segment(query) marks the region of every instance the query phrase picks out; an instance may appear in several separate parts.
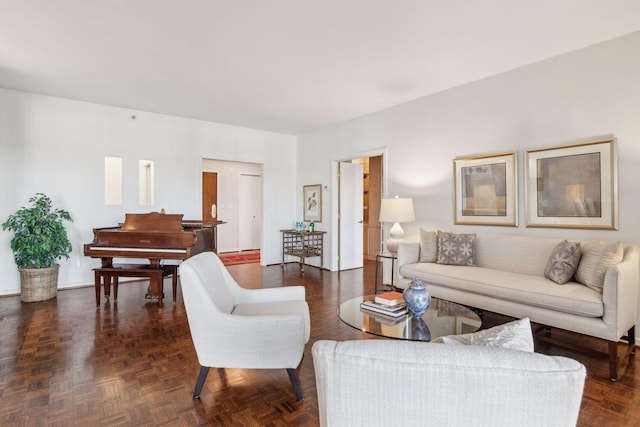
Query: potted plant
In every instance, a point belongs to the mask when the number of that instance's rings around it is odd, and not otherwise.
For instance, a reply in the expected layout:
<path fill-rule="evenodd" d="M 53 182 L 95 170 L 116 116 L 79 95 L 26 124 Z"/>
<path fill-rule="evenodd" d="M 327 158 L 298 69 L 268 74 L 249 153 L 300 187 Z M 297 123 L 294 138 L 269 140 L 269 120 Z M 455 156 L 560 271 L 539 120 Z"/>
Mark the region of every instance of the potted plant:
<path fill-rule="evenodd" d="M 56 262 L 63 257 L 68 259 L 72 248 L 63 221 L 73 222 L 68 211 L 60 209 L 53 209 L 51 199 L 42 193 L 38 193 L 29 199 L 31 207 L 23 207 L 5 221 L 2 225 L 2 229 L 10 231 L 14 233 L 10 246 L 14 254 L 14 258 L 20 272 L 21 286 L 21 299 L 26 302 L 47 300 L 56 297 L 59 266 Z"/>

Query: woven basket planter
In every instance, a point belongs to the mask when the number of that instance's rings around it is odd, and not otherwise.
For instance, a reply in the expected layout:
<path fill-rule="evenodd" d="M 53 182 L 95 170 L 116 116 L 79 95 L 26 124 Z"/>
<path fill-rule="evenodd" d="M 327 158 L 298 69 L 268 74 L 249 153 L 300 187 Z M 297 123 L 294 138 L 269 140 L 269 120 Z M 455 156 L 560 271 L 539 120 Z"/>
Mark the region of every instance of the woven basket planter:
<path fill-rule="evenodd" d="M 48 300 L 56 297 L 57 289 L 59 265 L 54 266 L 56 267 L 33 269 L 19 269 L 21 282 L 21 300 L 24 302 L 31 302 Z"/>

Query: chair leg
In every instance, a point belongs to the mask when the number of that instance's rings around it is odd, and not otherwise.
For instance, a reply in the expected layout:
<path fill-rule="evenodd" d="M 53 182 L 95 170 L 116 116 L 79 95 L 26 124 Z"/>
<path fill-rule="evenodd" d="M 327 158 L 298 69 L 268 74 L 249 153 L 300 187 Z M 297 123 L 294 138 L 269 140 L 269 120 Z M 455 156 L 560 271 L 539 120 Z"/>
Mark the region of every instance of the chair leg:
<path fill-rule="evenodd" d="M 201 366 L 200 370 L 194 390 L 193 395 L 193 399 L 196 399 L 200 397 L 201 390 L 203 386 L 209 371 L 209 367 Z"/>
<path fill-rule="evenodd" d="M 226 387 L 225 388 L 228 386 L 226 374 L 224 368 L 218 368 L 218 372 L 221 382 L 222 387 Z"/>
<path fill-rule="evenodd" d="M 298 401 L 300 401 L 304 400 L 299 380 L 298 379 L 296 370 L 291 368 L 286 368 L 287 372 L 289 376 L 290 380 L 295 392 Z"/>

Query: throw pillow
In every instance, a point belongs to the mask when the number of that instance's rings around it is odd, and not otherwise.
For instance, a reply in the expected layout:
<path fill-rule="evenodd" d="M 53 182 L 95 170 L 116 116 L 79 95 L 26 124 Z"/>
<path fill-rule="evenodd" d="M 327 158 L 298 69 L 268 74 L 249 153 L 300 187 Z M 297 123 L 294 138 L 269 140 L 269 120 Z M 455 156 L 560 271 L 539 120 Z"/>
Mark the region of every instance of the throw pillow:
<path fill-rule="evenodd" d="M 428 231 L 420 228 L 420 253 L 419 262 L 435 262 L 437 258 L 437 233 L 433 231 Z"/>
<path fill-rule="evenodd" d="M 475 252 L 476 234 L 461 234 L 442 232 L 438 231 L 437 238 L 437 264 L 471 266 L 475 265 Z"/>
<path fill-rule="evenodd" d="M 452 335 L 435 338 L 432 342 L 438 342 L 446 344 L 463 345 L 471 345 L 497 347 L 512 349 L 530 352 L 534 352 L 534 345 L 532 332 L 529 317 L 484 330 L 473 333 L 460 335 Z"/>
<path fill-rule="evenodd" d="M 611 266 L 619 264 L 623 258 L 623 248 L 620 242 L 606 244 L 597 244 L 590 247 L 584 252 L 576 273 L 576 280 L 581 283 L 601 293 L 602 293 L 604 284 L 604 279 L 606 272 Z"/>
<path fill-rule="evenodd" d="M 574 274 L 578 266 L 582 254 L 579 242 L 570 242 L 564 240 L 557 245 L 554 249 L 551 256 L 548 261 L 544 273 L 545 277 L 553 281 L 558 284 L 563 284 L 568 282 Z"/>

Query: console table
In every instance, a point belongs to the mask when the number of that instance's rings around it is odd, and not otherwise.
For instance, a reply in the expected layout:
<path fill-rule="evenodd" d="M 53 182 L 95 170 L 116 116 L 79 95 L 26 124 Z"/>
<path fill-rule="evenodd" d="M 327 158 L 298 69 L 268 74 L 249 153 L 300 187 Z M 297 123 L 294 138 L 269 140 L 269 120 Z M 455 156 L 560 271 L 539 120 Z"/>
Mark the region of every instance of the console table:
<path fill-rule="evenodd" d="M 314 257 L 320 257 L 320 268 L 322 268 L 323 262 L 323 238 L 326 231 L 297 231 L 293 229 L 281 230 L 282 235 L 282 259 L 281 266 L 284 267 L 285 259 L 286 256 L 298 257 L 301 271 L 304 274 L 305 258 Z"/>
<path fill-rule="evenodd" d="M 376 256 L 375 274 L 374 287 L 374 294 L 378 294 L 378 275 L 380 259 L 391 259 L 391 282 L 390 287 L 391 285 L 392 290 L 396 290 L 394 283 L 394 269 L 395 263 L 397 259 L 397 255 L 395 253 L 385 252 L 379 252 Z M 384 275 L 383 277 L 382 284 L 384 288 Z"/>

